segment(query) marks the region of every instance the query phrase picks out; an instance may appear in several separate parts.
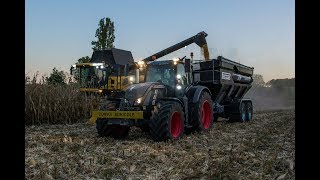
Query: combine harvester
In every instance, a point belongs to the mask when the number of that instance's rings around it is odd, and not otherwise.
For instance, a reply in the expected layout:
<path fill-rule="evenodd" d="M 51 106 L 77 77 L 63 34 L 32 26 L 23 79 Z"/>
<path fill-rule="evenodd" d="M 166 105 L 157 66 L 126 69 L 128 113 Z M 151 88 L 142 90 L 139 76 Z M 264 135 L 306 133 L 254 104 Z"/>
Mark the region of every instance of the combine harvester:
<path fill-rule="evenodd" d="M 212 126 L 213 122 L 219 117 L 229 118 L 230 121 L 238 121 L 243 122 L 252 120 L 252 103 L 250 99 L 242 99 L 247 91 L 251 88 L 253 68 L 238 63 L 219 56 L 215 59 L 210 59 L 205 38 L 208 34 L 201 32 L 196 35 L 142 60 L 137 67 L 144 67 L 143 72 L 143 82 L 127 86 L 117 94 L 109 94 L 106 99 L 102 102 L 99 109 L 92 112 L 92 119 L 95 120 L 97 131 L 100 136 L 111 136 L 117 138 L 122 138 L 127 136 L 131 126 L 139 126 L 144 131 L 149 131 L 154 141 L 162 141 L 170 139 L 178 139 L 185 133 L 196 131 L 208 131 Z M 190 60 L 185 57 L 179 59 L 160 61 L 155 60 L 193 43 L 195 43 L 202 48 L 205 56 L 205 60 L 193 60 L 193 53 Z M 135 70 L 135 77 L 140 77 L 139 71 Z"/>
<path fill-rule="evenodd" d="M 71 66 L 70 74 L 74 74 L 78 73 L 78 75 L 80 86 L 80 91 L 89 94 L 100 94 L 104 96 L 110 95 L 112 93 L 118 94 L 122 90 L 123 90 L 128 86 L 136 82 L 139 83 L 139 78 L 135 82 L 136 66 L 139 65 L 133 61 L 132 52 L 120 49 L 112 48 L 108 50 L 98 50 L 93 52 L 90 62 L 86 63 L 77 63 Z"/>

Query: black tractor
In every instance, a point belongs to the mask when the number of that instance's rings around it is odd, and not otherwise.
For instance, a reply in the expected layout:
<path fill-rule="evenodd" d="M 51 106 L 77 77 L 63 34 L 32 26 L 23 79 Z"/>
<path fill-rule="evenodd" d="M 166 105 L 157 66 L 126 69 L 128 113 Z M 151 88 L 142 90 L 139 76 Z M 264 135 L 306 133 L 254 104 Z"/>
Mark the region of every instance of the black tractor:
<path fill-rule="evenodd" d="M 149 132 L 155 141 L 161 141 L 180 138 L 183 134 L 195 131 L 208 131 L 212 126 L 213 122 L 219 117 L 223 117 L 228 118 L 232 121 L 239 121 L 243 122 L 252 120 L 252 102 L 248 99 L 243 99 L 244 94 L 250 89 L 252 81 L 253 68 L 249 67 L 243 65 L 219 56 L 217 59 L 212 59 L 197 61 L 185 58 L 162 61 L 154 61 L 155 57 L 145 62 L 144 82 L 131 85 L 124 90 L 124 97 L 115 97 L 109 96 L 100 106 L 99 110 L 93 111 L 92 115 L 97 118 L 96 125 L 99 136 L 111 136 L 117 138 L 122 138 L 127 136 L 131 126 L 139 126 L 143 131 Z M 207 42 L 203 41 L 206 34 L 202 32 L 194 36 L 192 41 L 188 41 L 190 38 L 169 48 L 176 47 L 184 47 L 186 43 L 194 42 L 201 37 L 203 43 L 198 44 L 201 48 Z M 170 52 L 167 47 L 166 53 Z"/>

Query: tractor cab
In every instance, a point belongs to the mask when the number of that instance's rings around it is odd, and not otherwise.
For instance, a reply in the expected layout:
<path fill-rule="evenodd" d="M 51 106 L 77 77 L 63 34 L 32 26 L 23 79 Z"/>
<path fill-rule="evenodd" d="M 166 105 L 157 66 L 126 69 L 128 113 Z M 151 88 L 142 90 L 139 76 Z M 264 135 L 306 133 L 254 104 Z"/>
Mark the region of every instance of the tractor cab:
<path fill-rule="evenodd" d="M 182 96 L 187 86 L 189 86 L 192 82 L 190 74 L 190 71 L 187 70 L 190 65 L 190 60 L 186 58 L 185 62 L 181 59 L 173 59 L 175 60 L 158 61 L 154 61 L 149 63 L 146 68 L 145 81 L 146 82 L 159 82 L 166 86 L 167 90 L 168 90 L 167 95 L 170 97 Z"/>

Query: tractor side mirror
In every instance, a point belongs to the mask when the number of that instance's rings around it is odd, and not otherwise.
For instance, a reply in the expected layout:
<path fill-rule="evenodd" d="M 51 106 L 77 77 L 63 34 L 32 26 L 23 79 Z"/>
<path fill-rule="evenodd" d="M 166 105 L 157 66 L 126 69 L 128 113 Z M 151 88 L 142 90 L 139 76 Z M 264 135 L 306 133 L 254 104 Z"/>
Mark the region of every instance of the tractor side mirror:
<path fill-rule="evenodd" d="M 191 63 L 190 59 L 185 59 L 185 65 L 184 63 L 185 71 L 186 73 L 190 73 L 191 71 Z"/>

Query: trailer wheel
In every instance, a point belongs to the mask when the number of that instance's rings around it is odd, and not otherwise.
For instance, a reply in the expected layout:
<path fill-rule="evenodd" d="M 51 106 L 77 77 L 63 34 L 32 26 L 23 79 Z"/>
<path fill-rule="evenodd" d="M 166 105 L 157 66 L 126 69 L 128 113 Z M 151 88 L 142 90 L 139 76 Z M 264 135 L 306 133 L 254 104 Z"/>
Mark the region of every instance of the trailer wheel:
<path fill-rule="evenodd" d="M 230 122 L 244 122 L 246 121 L 247 113 L 246 103 L 245 102 L 241 102 L 239 109 L 239 113 L 234 114 L 230 114 L 229 119 Z"/>
<path fill-rule="evenodd" d="M 99 136 L 102 137 L 124 138 L 129 135 L 128 134 L 130 129 L 130 127 L 117 125 L 108 125 L 108 119 L 102 118 L 98 118 L 96 121 L 96 128 Z M 99 105 L 99 110 L 115 110 L 116 108 L 116 102 L 108 101 L 107 101 Z"/>
<path fill-rule="evenodd" d="M 156 141 L 164 141 L 169 139 L 173 139 L 175 140 L 181 138 L 184 133 L 184 123 L 185 121 L 183 109 L 181 105 L 177 102 L 171 101 L 163 102 L 163 101 L 158 103 L 158 105 L 154 107 L 150 121 L 150 125 L 149 125 L 152 138 Z"/>
<path fill-rule="evenodd" d="M 206 131 L 210 129 L 212 125 L 214 116 L 213 115 L 213 105 L 210 94 L 206 92 L 202 92 L 200 96 L 200 97 L 199 101 L 195 104 L 195 108 L 192 114 L 192 117 L 195 122 L 195 127 L 197 131 Z"/>
<path fill-rule="evenodd" d="M 253 112 L 252 103 L 251 102 L 247 102 L 246 105 L 246 119 L 247 121 L 251 121 L 253 116 Z"/>

